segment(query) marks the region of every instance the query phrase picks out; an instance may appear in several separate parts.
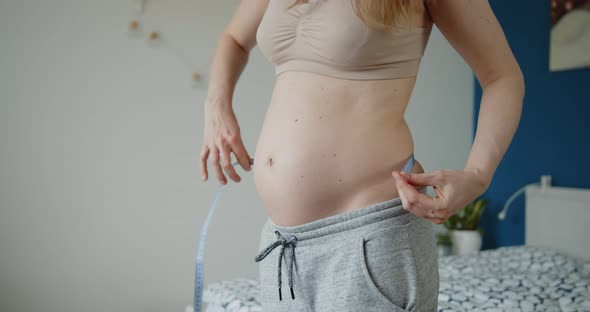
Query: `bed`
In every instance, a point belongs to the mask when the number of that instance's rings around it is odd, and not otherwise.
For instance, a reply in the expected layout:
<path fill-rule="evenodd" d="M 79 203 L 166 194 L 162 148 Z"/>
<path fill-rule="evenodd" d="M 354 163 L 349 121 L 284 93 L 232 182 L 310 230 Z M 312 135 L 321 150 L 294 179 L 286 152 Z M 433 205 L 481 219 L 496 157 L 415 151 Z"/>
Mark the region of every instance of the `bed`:
<path fill-rule="evenodd" d="M 590 229 L 590 190 L 580 189 L 530 186 L 526 190 L 526 222 L 525 245 L 504 247 L 490 250 L 485 250 L 469 255 L 439 257 L 440 288 L 438 300 L 439 304 L 438 312 L 463 311 L 538 311 L 590 312 Z M 258 300 L 258 286 L 256 280 L 237 278 L 210 283 L 205 289 L 203 299 L 207 312 L 257 312 L 261 310 Z M 187 307 L 187 312 L 193 310 Z"/>

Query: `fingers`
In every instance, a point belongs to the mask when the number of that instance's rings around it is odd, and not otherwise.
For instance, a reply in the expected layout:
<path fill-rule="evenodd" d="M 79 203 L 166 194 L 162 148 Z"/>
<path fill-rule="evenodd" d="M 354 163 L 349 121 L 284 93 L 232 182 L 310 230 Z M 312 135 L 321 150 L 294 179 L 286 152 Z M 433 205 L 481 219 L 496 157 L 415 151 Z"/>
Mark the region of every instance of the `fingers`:
<path fill-rule="evenodd" d="M 230 177 L 230 178 L 236 182 L 240 182 L 241 180 L 240 176 L 236 172 L 234 167 L 231 162 L 231 150 L 230 146 L 226 143 L 221 143 L 222 146 L 220 150 L 221 152 L 221 166 Z"/>
<path fill-rule="evenodd" d="M 419 216 L 438 224 L 444 222 L 445 218 L 446 210 L 441 208 L 443 207 L 441 197 L 432 198 L 418 191 L 406 181 L 406 179 L 397 172 L 395 170 L 392 174 L 395 178 L 399 196 L 402 200 L 403 208 Z"/>
<path fill-rule="evenodd" d="M 241 140 L 236 138 L 235 140 L 221 141 L 217 144 L 210 147 L 205 145 L 201 153 L 201 173 L 204 181 L 208 180 L 208 173 L 207 160 L 211 155 L 211 162 L 218 179 L 221 184 L 227 184 L 226 174 L 233 180 L 236 182 L 240 182 L 241 178 L 237 173 L 234 166 L 231 161 L 231 153 L 233 152 L 241 166 L 247 171 L 251 171 L 250 158 Z"/>
<path fill-rule="evenodd" d="M 230 142 L 231 145 L 235 155 L 240 165 L 244 170 L 249 171 L 251 170 L 250 160 L 250 156 L 249 156 L 243 143 L 240 137 L 238 136 L 236 140 L 234 142 Z"/>
<path fill-rule="evenodd" d="M 438 224 L 442 223 L 447 220 L 450 216 L 449 211 L 446 207 L 444 208 L 439 207 L 431 210 L 425 209 L 427 210 L 423 210 L 426 218 Z M 434 201 L 442 201 L 438 198 L 435 198 Z M 440 222 L 435 222 L 435 221 L 439 221 Z"/>
<path fill-rule="evenodd" d="M 201 170 L 202 180 L 207 182 L 208 176 L 207 159 L 209 155 L 210 151 L 208 146 L 206 145 L 204 145 L 202 150 L 200 158 L 201 164 Z"/>
<path fill-rule="evenodd" d="M 437 210 L 426 210 L 424 218 L 436 224 L 442 224 L 447 219 L 445 216 L 445 209 L 441 209 Z"/>
<path fill-rule="evenodd" d="M 211 149 L 212 155 L 212 164 L 217 176 L 217 178 L 220 182 L 222 184 L 226 184 L 227 182 L 226 178 L 223 173 L 223 171 L 220 164 L 220 160 L 219 149 L 214 144 Z"/>
<path fill-rule="evenodd" d="M 436 206 L 433 199 L 426 195 L 416 190 L 413 186 L 409 185 L 405 179 L 398 172 L 394 172 L 393 175 L 396 181 L 396 185 L 400 196 L 404 204 L 404 208 L 411 210 L 418 209 L 424 210 L 426 209 L 433 210 Z"/>
<path fill-rule="evenodd" d="M 446 172 L 443 170 L 438 170 L 434 171 L 420 173 L 410 173 L 400 172 L 400 174 L 404 176 L 410 184 L 415 185 L 426 186 L 430 186 L 441 185 L 445 180 L 446 176 Z"/>
<path fill-rule="evenodd" d="M 437 218 L 425 218 L 428 220 L 436 224 L 442 224 L 446 221 L 445 220 Z"/>

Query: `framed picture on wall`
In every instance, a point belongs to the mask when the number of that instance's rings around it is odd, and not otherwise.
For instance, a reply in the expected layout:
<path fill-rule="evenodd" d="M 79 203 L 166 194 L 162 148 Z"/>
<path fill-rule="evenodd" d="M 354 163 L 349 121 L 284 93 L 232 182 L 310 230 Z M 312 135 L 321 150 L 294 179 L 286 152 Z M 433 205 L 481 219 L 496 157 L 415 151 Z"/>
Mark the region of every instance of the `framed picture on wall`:
<path fill-rule="evenodd" d="M 551 11 L 550 55 L 549 66 L 550 71 L 556 71 L 580 68 L 590 68 L 590 0 L 551 0 Z"/>

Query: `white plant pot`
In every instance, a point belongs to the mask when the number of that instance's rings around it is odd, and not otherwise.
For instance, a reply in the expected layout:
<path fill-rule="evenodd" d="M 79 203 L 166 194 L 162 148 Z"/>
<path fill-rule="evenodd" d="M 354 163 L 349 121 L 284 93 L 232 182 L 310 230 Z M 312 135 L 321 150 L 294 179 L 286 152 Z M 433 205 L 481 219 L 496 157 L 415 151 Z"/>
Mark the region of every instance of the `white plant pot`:
<path fill-rule="evenodd" d="M 482 242 L 482 238 L 480 233 L 476 230 L 450 230 L 450 236 L 452 243 L 452 255 L 462 255 L 479 251 L 481 248 Z"/>

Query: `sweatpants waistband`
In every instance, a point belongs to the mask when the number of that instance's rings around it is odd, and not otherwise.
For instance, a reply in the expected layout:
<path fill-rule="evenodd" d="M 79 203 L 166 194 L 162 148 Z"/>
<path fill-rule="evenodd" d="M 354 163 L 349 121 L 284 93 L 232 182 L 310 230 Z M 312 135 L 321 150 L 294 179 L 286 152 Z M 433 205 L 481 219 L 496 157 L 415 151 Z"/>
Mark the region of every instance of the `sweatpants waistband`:
<path fill-rule="evenodd" d="M 401 197 L 397 197 L 377 203 L 361 208 L 331 216 L 294 226 L 282 226 L 276 225 L 268 216 L 265 225 L 273 231 L 278 231 L 282 233 L 295 235 L 299 243 L 303 241 L 328 235 L 346 231 L 389 219 L 389 223 L 398 220 L 400 224 L 407 223 L 408 218 L 403 216 L 411 213 L 403 208 Z M 417 191 L 423 194 L 427 194 L 428 187 L 424 187 Z"/>

